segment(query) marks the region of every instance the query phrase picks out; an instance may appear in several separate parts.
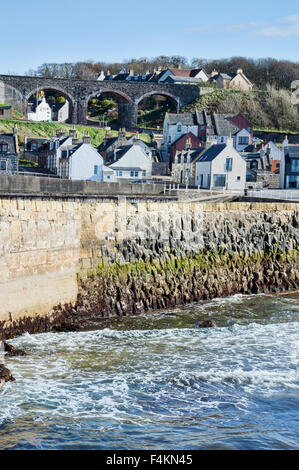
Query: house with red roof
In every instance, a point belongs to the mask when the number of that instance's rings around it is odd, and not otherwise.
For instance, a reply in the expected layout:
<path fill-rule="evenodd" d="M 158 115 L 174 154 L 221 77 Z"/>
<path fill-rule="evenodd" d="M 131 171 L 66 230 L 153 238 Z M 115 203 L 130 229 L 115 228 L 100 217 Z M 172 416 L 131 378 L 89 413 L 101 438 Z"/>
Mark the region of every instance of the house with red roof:
<path fill-rule="evenodd" d="M 203 68 L 197 69 L 179 69 L 172 68 L 165 70 L 160 72 L 160 73 L 157 78 L 158 83 L 159 82 L 164 82 L 169 78 L 167 77 L 183 78 L 188 80 L 186 81 L 191 81 L 187 79 L 195 79 L 199 81 L 207 82 L 209 79 L 209 75 Z"/>

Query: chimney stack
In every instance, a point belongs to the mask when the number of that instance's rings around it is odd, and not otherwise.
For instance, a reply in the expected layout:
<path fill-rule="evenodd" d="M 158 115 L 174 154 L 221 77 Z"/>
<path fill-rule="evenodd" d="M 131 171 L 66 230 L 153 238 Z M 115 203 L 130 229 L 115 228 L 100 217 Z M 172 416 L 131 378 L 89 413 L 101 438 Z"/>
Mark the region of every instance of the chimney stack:
<path fill-rule="evenodd" d="M 192 147 L 191 138 L 189 137 L 186 142 L 185 144 L 185 148 L 186 150 L 191 148 Z"/>
<path fill-rule="evenodd" d="M 234 142 L 232 137 L 231 135 L 231 131 L 229 134 L 229 137 L 227 138 L 226 145 L 228 147 L 233 147 Z"/>
<path fill-rule="evenodd" d="M 211 77 L 213 77 L 219 74 L 218 73 L 218 72 L 215 68 L 211 73 Z"/>
<path fill-rule="evenodd" d="M 73 138 L 74 136 L 75 138 L 76 132 L 76 131 L 74 127 L 72 127 L 69 131 L 69 136 Z"/>
<path fill-rule="evenodd" d="M 72 145 L 78 145 L 79 141 L 79 140 L 76 133 L 75 133 L 72 139 Z"/>
<path fill-rule="evenodd" d="M 83 143 L 86 144 L 90 144 L 90 137 L 88 133 L 84 133 L 86 134 L 83 136 Z"/>
<path fill-rule="evenodd" d="M 242 68 L 238 68 L 237 70 L 237 74 L 240 74 L 238 73 L 242 74 L 243 73 L 243 69 Z"/>
<path fill-rule="evenodd" d="M 289 144 L 288 140 L 288 136 L 286 134 L 284 141 L 283 140 L 283 145 L 284 149 L 286 146 L 287 148 Z"/>

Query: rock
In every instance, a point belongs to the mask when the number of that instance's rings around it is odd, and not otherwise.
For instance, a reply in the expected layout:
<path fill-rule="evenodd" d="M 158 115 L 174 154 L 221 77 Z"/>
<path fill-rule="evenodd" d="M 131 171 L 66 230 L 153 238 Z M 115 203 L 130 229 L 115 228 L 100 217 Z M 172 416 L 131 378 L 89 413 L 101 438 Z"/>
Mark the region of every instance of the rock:
<path fill-rule="evenodd" d="M 5 356 L 10 357 L 19 356 L 23 356 L 27 355 L 26 352 L 20 349 L 17 349 L 15 348 L 11 345 L 4 341 L 3 340 Z"/>
<path fill-rule="evenodd" d="M 212 328 L 217 326 L 214 320 L 208 319 L 210 320 L 206 320 L 201 323 L 197 323 L 195 326 L 195 327 L 200 328 Z"/>
<path fill-rule="evenodd" d="M 6 382 L 11 381 L 15 381 L 14 377 L 12 375 L 9 370 L 4 365 L 0 364 L 0 389 L 5 383 Z"/>

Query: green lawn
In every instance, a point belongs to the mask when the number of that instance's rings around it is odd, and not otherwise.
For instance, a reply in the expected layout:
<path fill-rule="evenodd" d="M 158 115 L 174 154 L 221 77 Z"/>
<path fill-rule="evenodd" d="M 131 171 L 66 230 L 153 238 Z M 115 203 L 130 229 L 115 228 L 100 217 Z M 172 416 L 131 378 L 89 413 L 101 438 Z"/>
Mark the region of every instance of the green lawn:
<path fill-rule="evenodd" d="M 12 120 L 0 120 L 0 133 L 12 133 L 15 123 L 18 128 L 19 143 L 21 146 L 24 144 L 25 136 L 30 137 L 49 138 L 58 130 L 64 130 L 68 134 L 73 125 L 61 123 L 30 122 L 30 121 Z M 104 139 L 106 131 L 103 129 L 99 129 L 81 125 L 74 125 L 79 139 L 82 139 L 85 132 L 89 133 L 91 139 L 91 143 L 95 146 L 100 145 Z M 150 136 L 146 134 L 140 134 L 139 137 L 147 143 L 151 142 Z M 111 131 L 112 136 L 116 136 L 118 131 Z M 128 137 L 133 133 L 127 133 Z"/>

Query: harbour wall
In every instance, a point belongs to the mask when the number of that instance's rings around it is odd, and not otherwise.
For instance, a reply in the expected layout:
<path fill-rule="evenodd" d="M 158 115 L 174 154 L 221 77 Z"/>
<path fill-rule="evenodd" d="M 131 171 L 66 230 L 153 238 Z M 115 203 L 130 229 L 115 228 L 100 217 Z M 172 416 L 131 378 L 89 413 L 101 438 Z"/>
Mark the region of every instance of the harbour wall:
<path fill-rule="evenodd" d="M 34 319 L 39 318 L 40 330 L 47 330 L 49 323 L 42 323 L 41 319 L 70 318 L 85 316 L 105 317 L 141 313 L 153 309 L 170 307 L 188 302 L 242 293 L 276 292 L 299 287 L 299 205 L 295 203 L 254 203 L 244 202 L 210 203 L 154 199 L 150 196 L 141 198 L 135 196 L 57 197 L 35 195 L 17 196 L 1 194 L 0 202 L 0 331 L 12 331 L 20 325 L 27 331 L 37 331 Z"/>

